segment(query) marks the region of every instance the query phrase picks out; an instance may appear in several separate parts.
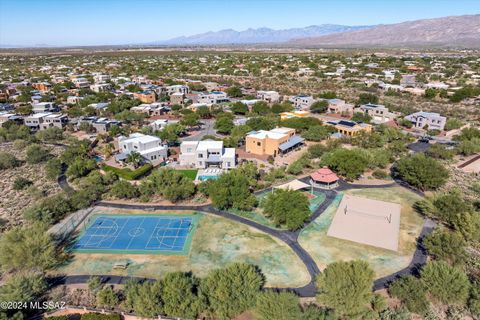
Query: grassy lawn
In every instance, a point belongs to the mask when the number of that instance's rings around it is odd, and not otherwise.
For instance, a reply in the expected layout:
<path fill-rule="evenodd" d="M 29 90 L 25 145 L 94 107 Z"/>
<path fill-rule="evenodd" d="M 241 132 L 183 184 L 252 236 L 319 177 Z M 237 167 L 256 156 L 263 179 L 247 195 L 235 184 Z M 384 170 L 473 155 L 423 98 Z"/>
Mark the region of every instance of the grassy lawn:
<path fill-rule="evenodd" d="M 153 168 L 154 167 L 150 164 L 146 164 L 134 170 L 132 170 L 129 168 L 118 168 L 106 165 L 103 165 L 102 168 L 105 172 L 113 172 L 119 176 L 119 177 L 124 179 L 127 180 L 135 180 L 144 176 L 150 172 Z"/>
<path fill-rule="evenodd" d="M 250 211 L 245 211 L 232 209 L 228 212 L 238 215 L 269 227 L 281 229 L 287 229 L 283 227 L 276 227 L 274 223 L 262 213 L 262 209 L 260 206 Z M 325 201 L 326 197 L 324 193 L 318 191 L 314 191 L 314 198 L 309 198 L 310 206 L 310 211 L 314 212 L 323 201 Z M 270 191 L 266 191 L 256 195 L 256 197 L 259 203 L 268 195 Z"/>
<path fill-rule="evenodd" d="M 423 220 L 412 208 L 412 204 L 420 197 L 405 188 L 397 187 L 385 189 L 365 189 L 349 190 L 344 193 L 347 194 L 385 201 L 393 202 L 401 204 L 401 215 L 400 228 L 399 251 L 395 252 L 356 243 L 327 236 L 328 229 L 343 195 L 338 195 L 328 209 L 307 228 L 300 234 L 299 239 L 300 244 L 308 251 L 321 269 L 325 268 L 328 264 L 335 261 L 361 259 L 366 260 L 376 272 L 377 277 L 387 275 L 408 266 L 415 250 L 416 238 L 420 232 Z"/>
<path fill-rule="evenodd" d="M 196 178 L 198 170 L 196 169 L 189 169 L 179 170 L 177 169 L 176 171 L 184 175 L 188 178 L 192 180 L 192 182 Z"/>
<path fill-rule="evenodd" d="M 202 278 L 211 270 L 225 266 L 232 262 L 245 262 L 254 264 L 260 267 L 266 277 L 267 285 L 278 287 L 302 286 L 308 283 L 309 275 L 303 264 L 295 254 L 286 244 L 250 227 L 219 217 L 207 214 L 201 214 L 188 256 L 137 255 L 93 254 L 76 253 L 68 263 L 58 269 L 57 273 L 76 274 L 110 274 L 160 278 L 167 272 L 180 271 L 186 272 L 191 271 Z M 130 263 L 127 270 L 112 270 L 114 263 L 126 261 Z M 191 214 L 191 212 L 183 211 L 174 214 Z M 98 213 L 107 213 L 106 209 L 102 209 Z M 136 212 L 128 212 L 132 215 Z"/>

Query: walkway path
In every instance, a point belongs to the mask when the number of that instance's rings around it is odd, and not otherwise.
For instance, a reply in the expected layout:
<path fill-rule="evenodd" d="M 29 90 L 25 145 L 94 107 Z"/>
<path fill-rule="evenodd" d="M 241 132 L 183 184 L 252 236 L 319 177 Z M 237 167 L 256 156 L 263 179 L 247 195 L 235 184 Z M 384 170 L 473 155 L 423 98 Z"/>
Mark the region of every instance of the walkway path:
<path fill-rule="evenodd" d="M 317 265 L 311 256 L 298 242 L 298 238 L 302 230 L 306 228 L 326 210 L 330 206 L 338 192 L 353 189 L 378 188 L 388 188 L 399 185 L 396 181 L 390 184 L 376 185 L 370 185 L 350 184 L 340 180 L 339 187 L 335 190 L 320 190 L 326 195 L 326 199 L 322 203 L 305 223 L 301 229 L 294 231 L 277 229 L 269 227 L 226 211 L 219 210 L 210 205 L 197 206 L 179 205 L 128 204 L 103 201 L 99 201 L 97 205 L 111 208 L 145 210 L 187 210 L 204 212 L 215 215 L 238 222 L 256 229 L 268 234 L 286 243 L 302 261 L 310 275 L 310 281 L 307 285 L 297 288 L 278 289 L 292 291 L 302 297 L 314 297 L 316 294 L 315 280 L 320 271 Z M 424 236 L 432 232 L 435 226 L 434 222 L 430 220 L 426 220 L 422 228 L 417 247 L 411 262 L 408 267 L 388 276 L 377 279 L 374 284 L 374 290 L 385 288 L 390 283 L 400 276 L 418 272 L 419 268 L 427 261 L 427 255 L 421 243 Z M 53 285 L 87 283 L 90 277 L 89 275 L 77 275 L 52 278 L 48 281 Z M 152 279 L 138 277 L 103 275 L 102 278 L 105 283 L 112 284 L 121 284 L 130 279 L 134 279 L 142 281 L 155 281 Z M 59 183 L 63 190 L 71 193 L 73 189 L 68 184 L 63 172 L 59 179 Z M 309 183 L 309 177 L 305 177 L 298 180 Z"/>

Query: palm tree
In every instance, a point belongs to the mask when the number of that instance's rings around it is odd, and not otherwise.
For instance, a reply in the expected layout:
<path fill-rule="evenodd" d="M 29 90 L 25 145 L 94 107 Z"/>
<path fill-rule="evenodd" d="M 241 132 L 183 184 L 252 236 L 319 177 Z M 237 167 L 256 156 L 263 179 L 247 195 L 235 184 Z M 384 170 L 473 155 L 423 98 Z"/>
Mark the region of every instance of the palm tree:
<path fill-rule="evenodd" d="M 141 154 L 135 151 L 133 151 L 129 153 L 126 159 L 127 164 L 128 163 L 130 163 L 135 167 L 133 168 L 138 168 L 142 160 L 142 158 Z"/>

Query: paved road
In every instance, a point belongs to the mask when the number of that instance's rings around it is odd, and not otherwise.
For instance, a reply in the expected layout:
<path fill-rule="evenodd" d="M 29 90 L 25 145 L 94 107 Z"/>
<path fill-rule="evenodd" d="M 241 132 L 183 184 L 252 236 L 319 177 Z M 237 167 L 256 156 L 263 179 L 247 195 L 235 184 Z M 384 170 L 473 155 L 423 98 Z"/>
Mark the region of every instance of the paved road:
<path fill-rule="evenodd" d="M 214 135 L 216 134 L 216 130 L 214 128 L 214 124 L 215 120 L 213 119 L 204 119 L 200 121 L 202 122 L 202 124 L 201 128 L 192 135 L 181 139 L 181 140 L 186 141 L 195 141 L 202 140 L 203 137 L 207 135 Z"/>
<path fill-rule="evenodd" d="M 310 275 L 310 281 L 306 286 L 295 288 L 284 288 L 276 290 L 287 290 L 292 291 L 302 297 L 314 297 L 316 293 L 315 278 L 321 272 L 311 256 L 298 242 L 298 238 L 302 230 L 309 226 L 316 219 L 328 208 L 335 198 L 337 191 L 343 191 L 351 189 L 380 188 L 387 188 L 398 185 L 396 181 L 385 185 L 368 185 L 350 184 L 340 180 L 339 186 L 336 191 L 330 190 L 320 190 L 326 194 L 326 199 L 314 212 L 301 229 L 294 231 L 284 230 L 272 228 L 234 214 L 225 211 L 219 210 L 210 205 L 197 206 L 175 205 L 126 204 L 104 201 L 98 201 L 97 205 L 113 208 L 126 209 L 149 210 L 186 210 L 206 212 L 244 224 L 266 233 L 286 243 L 302 261 Z M 430 220 L 426 220 L 423 226 L 412 261 L 409 266 L 395 273 L 376 280 L 374 284 L 374 290 L 383 288 L 400 276 L 408 274 L 414 274 L 427 261 L 427 255 L 421 243 L 424 236 L 432 232 L 435 227 L 435 223 Z M 89 275 L 78 275 L 74 276 L 69 276 L 53 278 L 48 281 L 53 285 L 87 283 L 90 277 Z M 153 281 L 155 280 L 146 278 L 104 275 L 101 276 L 105 283 L 112 284 L 122 284 L 129 279 L 135 279 L 141 281 Z M 59 185 L 66 191 L 72 189 L 62 174 L 59 178 Z M 300 178 L 303 182 L 308 182 L 309 177 Z"/>

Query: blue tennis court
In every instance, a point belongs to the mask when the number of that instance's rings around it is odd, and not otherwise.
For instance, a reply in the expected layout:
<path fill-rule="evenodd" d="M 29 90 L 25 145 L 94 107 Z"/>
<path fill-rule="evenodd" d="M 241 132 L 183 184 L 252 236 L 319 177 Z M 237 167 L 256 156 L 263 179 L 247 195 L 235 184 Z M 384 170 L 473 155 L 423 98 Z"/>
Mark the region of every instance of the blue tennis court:
<path fill-rule="evenodd" d="M 122 253 L 138 253 L 153 254 L 157 253 L 172 254 L 186 254 L 189 248 L 192 233 L 196 220 L 196 216 L 177 216 L 155 215 L 96 215 L 80 236 L 74 247 L 75 251 L 83 252 Z"/>

